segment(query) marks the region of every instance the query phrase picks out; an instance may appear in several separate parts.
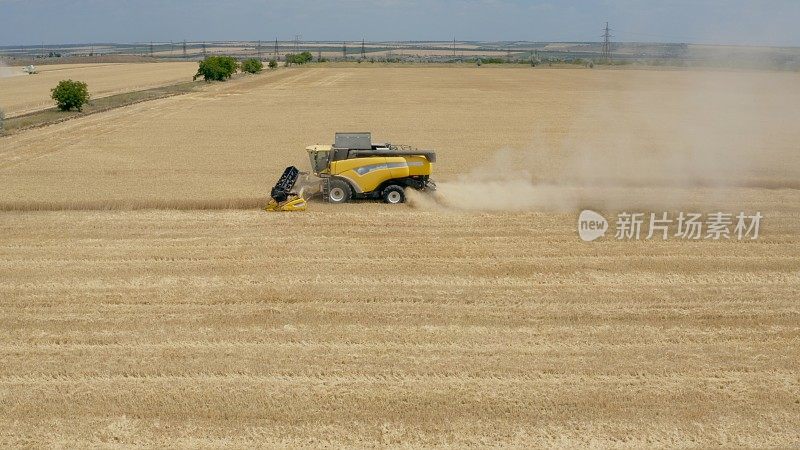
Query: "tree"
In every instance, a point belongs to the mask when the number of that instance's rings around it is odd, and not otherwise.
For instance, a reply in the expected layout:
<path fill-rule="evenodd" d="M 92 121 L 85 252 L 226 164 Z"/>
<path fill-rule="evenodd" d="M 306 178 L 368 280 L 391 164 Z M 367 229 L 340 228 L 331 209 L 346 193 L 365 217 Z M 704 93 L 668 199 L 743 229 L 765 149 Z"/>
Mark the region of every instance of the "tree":
<path fill-rule="evenodd" d="M 81 111 L 83 105 L 89 101 L 90 95 L 88 91 L 88 87 L 86 83 L 77 81 L 70 80 L 61 80 L 56 87 L 51 90 L 51 96 L 57 103 L 58 108 L 63 111 L 67 111 L 73 108 Z"/>
<path fill-rule="evenodd" d="M 298 54 L 286 54 L 286 61 L 287 65 L 292 64 L 297 64 L 301 65 L 309 62 L 313 60 L 313 56 L 309 51 L 305 51 Z"/>
<path fill-rule="evenodd" d="M 225 56 L 207 56 L 204 60 L 200 61 L 198 71 L 192 79 L 195 80 L 201 76 L 207 81 L 223 81 L 231 77 L 237 71 L 237 62 L 233 57 Z"/>
<path fill-rule="evenodd" d="M 246 60 L 242 62 L 241 67 L 242 72 L 247 72 L 253 74 L 261 72 L 263 68 L 263 63 L 258 59 L 252 58 Z"/>
<path fill-rule="evenodd" d="M 270 69 L 274 69 L 277 68 L 278 65 L 276 59 L 271 59 L 268 64 L 268 66 Z"/>

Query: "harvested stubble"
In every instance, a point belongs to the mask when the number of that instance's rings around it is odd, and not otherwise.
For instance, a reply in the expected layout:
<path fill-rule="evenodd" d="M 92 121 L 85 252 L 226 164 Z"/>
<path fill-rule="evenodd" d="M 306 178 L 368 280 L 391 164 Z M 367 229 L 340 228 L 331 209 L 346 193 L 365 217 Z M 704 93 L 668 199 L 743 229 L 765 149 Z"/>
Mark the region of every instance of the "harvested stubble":
<path fill-rule="evenodd" d="M 800 193 L 790 185 L 796 172 L 796 129 L 785 126 L 797 89 L 778 97 L 776 87 L 794 86 L 783 74 L 711 74 L 699 72 L 533 71 L 522 69 L 360 69 L 283 70 L 3 138 L 0 159 L 0 287 L 0 445 L 82 446 L 109 444 L 164 446 L 430 445 L 683 446 L 791 446 L 800 441 L 800 328 Z M 438 150 L 444 203 L 415 198 L 410 206 L 312 204 L 305 214 L 267 214 L 253 208 L 286 164 L 305 165 L 303 145 L 331 140 L 331 131 L 371 129 L 378 135 Z M 580 241 L 575 232 L 576 211 L 579 207 L 685 209 L 763 212 L 762 238 L 755 241 Z M 681 87 L 714 77 L 736 87 L 720 104 L 736 103 L 742 76 L 763 81 L 763 106 L 757 132 L 768 137 L 754 147 L 762 157 L 744 169 L 724 160 L 715 167 L 686 148 L 722 147 L 736 155 L 748 154 L 728 125 L 709 123 L 691 139 L 670 132 L 687 126 L 676 99 Z M 594 122 L 610 110 L 595 100 L 613 98 L 614 123 Z M 580 149 L 591 135 L 602 160 Z M 628 178 L 618 166 L 638 150 Z M 508 195 L 501 203 L 491 198 L 498 180 Z M 594 177 L 583 165 L 607 170 Z"/>

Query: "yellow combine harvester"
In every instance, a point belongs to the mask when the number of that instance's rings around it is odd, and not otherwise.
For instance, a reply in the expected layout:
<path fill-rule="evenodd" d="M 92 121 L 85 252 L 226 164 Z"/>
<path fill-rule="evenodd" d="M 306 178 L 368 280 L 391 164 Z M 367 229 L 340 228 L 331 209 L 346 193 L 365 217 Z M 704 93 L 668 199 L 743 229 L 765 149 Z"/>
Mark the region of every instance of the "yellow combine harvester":
<path fill-rule="evenodd" d="M 324 201 L 335 203 L 344 203 L 354 199 L 382 199 L 387 203 L 396 204 L 405 202 L 405 187 L 423 191 L 435 190 L 435 184 L 430 178 L 436 158 L 435 152 L 415 149 L 407 146 L 397 146 L 390 144 L 371 144 L 371 133 L 336 133 L 334 145 L 316 145 L 307 147 L 313 173 L 318 179 L 314 181 L 309 180 L 308 174 L 300 172 L 295 166 L 288 167 L 271 191 L 271 199 L 265 210 L 270 211 L 297 211 L 306 210 L 306 197 L 320 192 Z M 299 191 L 294 190 L 301 175 L 305 176 Z"/>

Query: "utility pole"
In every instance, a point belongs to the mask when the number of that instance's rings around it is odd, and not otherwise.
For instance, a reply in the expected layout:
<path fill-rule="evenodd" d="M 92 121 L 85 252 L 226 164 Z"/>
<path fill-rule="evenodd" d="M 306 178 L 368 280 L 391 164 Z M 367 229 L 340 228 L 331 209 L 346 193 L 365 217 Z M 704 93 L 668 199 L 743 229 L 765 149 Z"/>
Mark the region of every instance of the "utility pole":
<path fill-rule="evenodd" d="M 347 58 L 347 47 L 346 42 L 343 41 L 342 48 L 342 52 L 343 58 L 346 62 Z"/>
<path fill-rule="evenodd" d="M 456 58 L 456 41 L 454 36 L 453 41 L 452 47 L 453 49 L 453 55 L 454 61 Z"/>
<path fill-rule="evenodd" d="M 174 53 L 174 43 L 171 39 L 170 44 L 170 57 L 172 57 Z"/>
<path fill-rule="evenodd" d="M 150 41 L 149 51 L 151 59 L 154 55 L 154 48 L 153 43 L 154 42 Z"/>
<path fill-rule="evenodd" d="M 275 41 L 274 56 L 277 62 L 278 58 L 278 41 L 276 36 Z"/>
<path fill-rule="evenodd" d="M 363 37 L 362 36 L 361 54 L 361 59 L 366 59 L 365 46 L 365 41 Z"/>
<path fill-rule="evenodd" d="M 206 44 L 204 41 L 202 44 L 202 54 L 205 56 L 207 53 L 207 49 Z"/>
<path fill-rule="evenodd" d="M 182 48 L 183 50 L 183 57 L 186 58 L 187 56 L 187 48 L 186 39 L 185 41 L 184 39 Z"/>
<path fill-rule="evenodd" d="M 257 57 L 260 61 L 261 59 L 261 44 L 262 44 L 261 40 L 258 41 L 257 50 Z"/>
<path fill-rule="evenodd" d="M 610 29 L 607 21 L 604 29 L 604 33 L 602 36 L 604 39 L 602 47 L 602 52 L 601 57 L 605 62 L 610 64 L 612 61 L 612 47 Z"/>

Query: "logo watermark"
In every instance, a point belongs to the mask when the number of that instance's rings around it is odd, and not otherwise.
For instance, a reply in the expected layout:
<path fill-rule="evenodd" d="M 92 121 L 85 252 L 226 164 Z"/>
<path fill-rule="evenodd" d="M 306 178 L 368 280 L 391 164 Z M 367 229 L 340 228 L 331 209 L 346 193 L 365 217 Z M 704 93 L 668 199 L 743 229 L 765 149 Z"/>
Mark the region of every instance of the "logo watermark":
<path fill-rule="evenodd" d="M 578 221 L 578 232 L 581 239 L 587 242 L 593 241 L 603 236 L 607 230 L 609 225 L 607 220 L 603 216 L 596 212 L 589 210 L 585 210 L 580 213 Z"/>
<path fill-rule="evenodd" d="M 758 239 L 763 215 L 759 212 L 748 214 L 744 212 L 735 213 L 718 212 L 705 214 L 692 212 L 688 213 L 682 212 L 672 215 L 668 212 L 654 213 L 628 212 L 619 212 L 614 223 L 615 227 L 614 238 L 618 240 L 652 240 L 656 239 L 667 240 L 671 238 L 686 240 L 754 240 Z M 589 242 L 604 236 L 609 227 L 609 222 L 600 214 L 591 210 L 585 210 L 580 213 L 578 220 L 578 234 L 582 240 Z"/>

